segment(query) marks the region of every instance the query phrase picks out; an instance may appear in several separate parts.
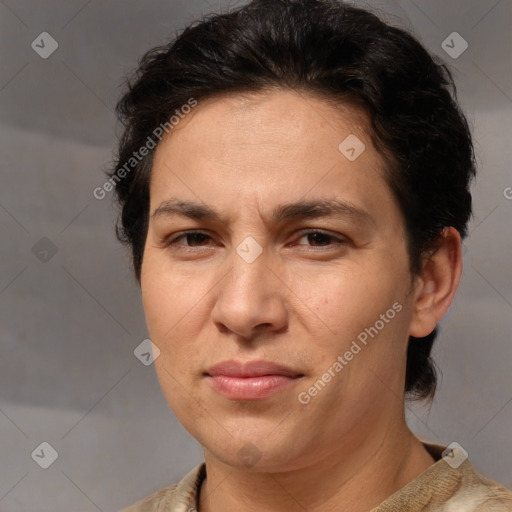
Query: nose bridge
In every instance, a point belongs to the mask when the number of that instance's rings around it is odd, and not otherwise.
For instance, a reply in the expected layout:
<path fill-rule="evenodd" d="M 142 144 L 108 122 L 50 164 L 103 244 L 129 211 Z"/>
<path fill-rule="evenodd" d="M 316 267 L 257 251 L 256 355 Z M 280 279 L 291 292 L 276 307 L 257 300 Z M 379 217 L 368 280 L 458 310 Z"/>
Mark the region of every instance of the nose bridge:
<path fill-rule="evenodd" d="M 255 297 L 263 293 L 268 292 L 266 274 L 270 273 L 268 268 L 269 262 L 269 253 L 254 237 L 248 236 L 236 246 L 230 259 L 231 269 L 230 276 L 226 284 L 234 287 L 235 294 L 246 295 Z"/>
<path fill-rule="evenodd" d="M 249 237 L 235 247 L 229 259 L 231 270 L 223 281 L 213 312 L 213 320 L 218 326 L 222 325 L 231 331 L 245 338 L 250 338 L 255 332 L 256 327 L 263 326 L 267 329 L 281 330 L 287 322 L 286 308 L 279 296 L 279 282 L 269 268 L 271 256 L 255 239 Z"/>

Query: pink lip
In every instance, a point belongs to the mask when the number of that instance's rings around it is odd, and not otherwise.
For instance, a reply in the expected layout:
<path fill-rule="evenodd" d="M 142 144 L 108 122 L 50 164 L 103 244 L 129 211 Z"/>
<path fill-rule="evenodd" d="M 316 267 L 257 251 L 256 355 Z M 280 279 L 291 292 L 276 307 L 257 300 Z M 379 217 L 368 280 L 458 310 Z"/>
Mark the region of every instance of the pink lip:
<path fill-rule="evenodd" d="M 304 375 L 284 366 L 265 361 L 256 361 L 245 363 L 239 363 L 235 361 L 225 361 L 211 367 L 205 374 L 214 390 L 232 400 L 259 400 L 272 396 Z"/>

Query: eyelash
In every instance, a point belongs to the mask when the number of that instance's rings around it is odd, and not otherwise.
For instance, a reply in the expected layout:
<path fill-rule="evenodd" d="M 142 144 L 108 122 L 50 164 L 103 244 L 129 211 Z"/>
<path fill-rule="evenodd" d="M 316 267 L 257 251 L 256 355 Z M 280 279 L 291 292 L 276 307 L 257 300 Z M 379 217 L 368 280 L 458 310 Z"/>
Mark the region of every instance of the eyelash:
<path fill-rule="evenodd" d="M 164 241 L 166 247 L 174 249 L 180 244 L 176 244 L 177 241 L 185 237 L 192 235 L 202 235 L 211 239 L 212 237 L 207 233 L 200 231 L 185 231 Z M 311 229 L 309 230 L 305 230 L 300 233 L 299 239 L 305 236 L 318 234 L 324 236 L 338 244 L 346 244 L 347 240 L 317 229 Z M 203 248 L 206 246 L 191 246 L 183 245 L 178 249 L 187 251 L 194 250 L 198 248 Z M 326 246 L 310 246 L 316 251 L 323 250 L 327 250 L 335 243 L 331 243 Z"/>

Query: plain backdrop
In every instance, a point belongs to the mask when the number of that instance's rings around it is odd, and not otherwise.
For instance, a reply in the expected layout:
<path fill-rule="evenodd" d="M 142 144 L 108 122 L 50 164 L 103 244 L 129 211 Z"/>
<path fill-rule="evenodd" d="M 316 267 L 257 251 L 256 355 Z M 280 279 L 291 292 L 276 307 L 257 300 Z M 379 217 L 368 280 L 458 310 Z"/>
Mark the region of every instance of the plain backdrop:
<path fill-rule="evenodd" d="M 99 200 L 93 196 L 93 188 L 103 185 L 118 131 L 113 112 L 122 81 L 146 49 L 166 42 L 177 30 L 204 13 L 228 9 L 228 2 L 189 0 L 93 0 L 41 1 L 5 0 L 0 3 L 0 124 L 1 136 L 0 237 L 0 508 L 3 512 L 116 511 L 154 491 L 177 481 L 203 458 L 201 448 L 178 423 L 162 395 L 152 366 L 144 366 L 134 355 L 134 349 L 147 337 L 139 290 L 131 274 L 127 253 L 115 239 L 112 196 Z M 476 469 L 512 488 L 512 345 L 509 338 L 512 327 L 511 217 L 512 213 L 511 134 L 512 105 L 511 48 L 512 1 L 508 0 L 402 0 L 371 2 L 389 22 L 410 29 L 429 48 L 453 67 L 461 101 L 474 133 L 480 175 L 473 188 L 475 213 L 469 238 L 464 244 L 464 272 L 457 297 L 443 323 L 434 353 L 443 375 L 433 407 L 407 407 L 410 427 L 423 438 L 446 445 L 455 440 L 465 448 Z M 458 58 L 449 57 L 440 44 L 455 31 L 470 45 Z M 30 44 L 47 31 L 59 46 L 56 51 L 44 60 Z M 45 470 L 38 464 L 54 453 L 43 442 L 54 448 L 58 458 Z"/>

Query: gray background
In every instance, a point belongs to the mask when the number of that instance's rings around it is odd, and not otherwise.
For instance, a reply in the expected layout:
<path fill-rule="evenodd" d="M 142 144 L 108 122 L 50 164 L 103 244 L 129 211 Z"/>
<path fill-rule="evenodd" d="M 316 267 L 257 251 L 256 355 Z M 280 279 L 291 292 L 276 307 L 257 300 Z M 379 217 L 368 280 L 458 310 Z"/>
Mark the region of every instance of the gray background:
<path fill-rule="evenodd" d="M 132 352 L 146 336 L 139 291 L 131 275 L 126 251 L 115 241 L 111 195 L 101 201 L 94 198 L 91 191 L 102 184 L 117 132 L 113 111 L 123 76 L 136 65 L 136 60 L 147 48 L 164 42 L 175 30 L 203 13 L 228 8 L 228 2 L 184 1 L 21 1 L 0 1 L 0 51 L 1 152 L 0 225 L 1 247 L 0 294 L 0 511 L 115 511 L 176 480 L 203 459 L 201 449 L 176 420 L 162 396 L 152 367 L 142 365 Z M 408 408 L 409 424 L 420 436 L 445 445 L 457 440 L 469 453 L 473 464 L 484 474 L 512 488 L 512 383 L 511 379 L 512 275 L 509 259 L 512 252 L 511 227 L 512 197 L 511 150 L 511 46 L 512 1 L 373 1 L 371 5 L 383 8 L 387 20 L 413 30 L 422 42 L 453 66 L 462 104 L 475 134 L 480 176 L 473 189 L 475 209 L 470 238 L 464 243 L 465 265 L 459 293 L 443 324 L 435 352 L 444 376 L 433 406 Z M 470 46 L 458 59 L 450 58 L 440 44 L 453 30 L 461 34 Z M 41 32 L 48 31 L 60 45 L 55 53 L 43 60 L 30 46 Z M 45 440 L 58 451 L 58 459 L 47 469 L 40 468 L 30 454 Z M 40 238 L 47 237 L 58 251 L 52 256 L 51 247 Z M 40 251 L 49 250 L 46 262 Z"/>

